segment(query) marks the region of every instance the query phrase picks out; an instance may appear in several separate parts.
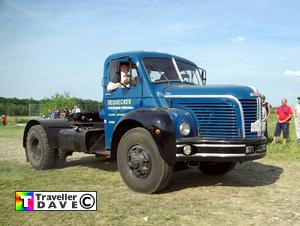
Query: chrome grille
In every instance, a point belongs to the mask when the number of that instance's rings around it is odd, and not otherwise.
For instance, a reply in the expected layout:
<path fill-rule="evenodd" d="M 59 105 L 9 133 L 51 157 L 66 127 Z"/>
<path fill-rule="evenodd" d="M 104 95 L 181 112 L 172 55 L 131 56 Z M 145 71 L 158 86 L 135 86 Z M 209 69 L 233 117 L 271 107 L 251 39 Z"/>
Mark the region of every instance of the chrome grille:
<path fill-rule="evenodd" d="M 175 104 L 179 107 L 187 110 L 191 112 L 196 117 L 199 130 L 199 134 L 201 137 L 216 138 L 228 138 L 241 137 L 241 132 L 237 124 L 237 117 L 236 112 L 232 104 L 224 102 L 211 102 L 207 103 L 187 102 L 179 101 Z"/>
<path fill-rule="evenodd" d="M 240 99 L 240 101 L 242 105 L 244 114 L 245 126 L 245 131 L 246 137 L 257 137 L 257 132 L 251 132 L 251 123 L 255 122 L 257 119 L 258 114 L 257 99 Z"/>

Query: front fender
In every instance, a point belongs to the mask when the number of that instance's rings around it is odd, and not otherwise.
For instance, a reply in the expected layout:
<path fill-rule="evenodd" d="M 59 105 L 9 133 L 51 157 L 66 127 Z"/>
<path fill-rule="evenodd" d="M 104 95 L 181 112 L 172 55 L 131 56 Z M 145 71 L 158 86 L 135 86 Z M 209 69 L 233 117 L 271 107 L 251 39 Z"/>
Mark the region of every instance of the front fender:
<path fill-rule="evenodd" d="M 176 154 L 176 130 L 175 125 L 169 113 L 163 109 L 144 109 L 142 110 L 137 110 L 130 112 L 125 116 L 121 118 L 116 127 L 115 131 L 118 131 L 118 127 L 119 127 L 127 121 L 136 122 L 141 125 L 150 132 L 156 143 L 163 159 L 168 162 L 175 162 Z M 156 128 L 160 130 L 160 134 L 156 134 L 155 132 Z"/>

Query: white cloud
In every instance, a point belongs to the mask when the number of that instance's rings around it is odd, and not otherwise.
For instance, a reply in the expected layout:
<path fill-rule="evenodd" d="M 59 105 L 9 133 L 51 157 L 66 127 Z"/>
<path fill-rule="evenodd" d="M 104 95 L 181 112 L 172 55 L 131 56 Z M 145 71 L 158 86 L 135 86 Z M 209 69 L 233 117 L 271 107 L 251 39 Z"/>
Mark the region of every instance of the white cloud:
<path fill-rule="evenodd" d="M 242 36 L 238 36 L 236 37 L 230 38 L 230 40 L 232 43 L 239 44 L 245 43 L 247 39 L 245 39 L 247 38 Z"/>
<path fill-rule="evenodd" d="M 300 77 L 300 70 L 285 70 L 283 73 L 284 76 L 291 76 Z"/>

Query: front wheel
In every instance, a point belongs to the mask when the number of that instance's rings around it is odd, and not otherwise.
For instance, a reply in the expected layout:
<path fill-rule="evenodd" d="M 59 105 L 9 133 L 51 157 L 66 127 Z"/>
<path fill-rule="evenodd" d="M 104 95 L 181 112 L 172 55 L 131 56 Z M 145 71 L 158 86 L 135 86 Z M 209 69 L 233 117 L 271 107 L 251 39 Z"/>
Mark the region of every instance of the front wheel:
<path fill-rule="evenodd" d="M 200 162 L 200 164 L 199 169 L 204 173 L 210 175 L 218 176 L 219 175 L 223 175 L 231 171 L 235 167 L 236 163 L 237 162 Z"/>
<path fill-rule="evenodd" d="M 118 147 L 117 156 L 117 162 L 118 166 L 121 176 L 128 187 L 133 190 L 137 192 L 146 193 L 154 193 L 159 191 L 165 188 L 169 183 L 172 176 L 173 169 L 173 165 L 166 162 L 161 156 L 157 146 L 154 140 L 151 135 L 146 129 L 142 128 L 133 128 L 125 133 L 121 139 Z"/>

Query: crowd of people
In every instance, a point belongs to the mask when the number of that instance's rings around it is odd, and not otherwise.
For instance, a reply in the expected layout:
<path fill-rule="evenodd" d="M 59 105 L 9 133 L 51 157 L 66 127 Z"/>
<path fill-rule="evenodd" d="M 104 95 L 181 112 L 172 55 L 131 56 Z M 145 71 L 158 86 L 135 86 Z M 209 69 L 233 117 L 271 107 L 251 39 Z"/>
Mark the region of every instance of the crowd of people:
<path fill-rule="evenodd" d="M 48 118 L 51 119 L 62 119 L 66 118 L 71 114 L 75 113 L 79 113 L 81 112 L 80 108 L 76 105 L 70 110 L 66 107 L 62 109 L 49 109 L 48 112 Z M 1 114 L 1 119 L 2 125 L 3 127 L 7 126 L 7 117 L 4 113 L 2 116 Z M 46 118 L 46 116 L 45 115 L 41 115 L 42 118 Z"/>
<path fill-rule="evenodd" d="M 281 105 L 276 108 L 276 113 L 277 121 L 274 133 L 272 144 L 276 144 L 282 132 L 284 138 L 283 143 L 286 144 L 289 138 L 289 132 L 290 122 L 293 116 L 294 116 L 296 134 L 296 138 L 299 142 L 300 140 L 300 96 L 299 98 L 298 96 L 296 105 L 293 107 L 287 105 L 287 99 L 285 98 L 284 97 L 281 101 Z M 265 129 L 265 136 L 268 137 L 268 133 L 267 122 L 270 116 L 272 111 L 272 107 L 266 100 L 264 96 L 262 96 L 262 120 L 265 124 L 264 123 Z"/>
<path fill-rule="evenodd" d="M 62 109 L 49 109 L 48 118 L 53 119 L 62 119 L 67 118 L 70 114 L 79 113 L 81 112 L 80 108 L 76 105 L 73 107 L 74 108 L 70 110 L 66 107 Z"/>

